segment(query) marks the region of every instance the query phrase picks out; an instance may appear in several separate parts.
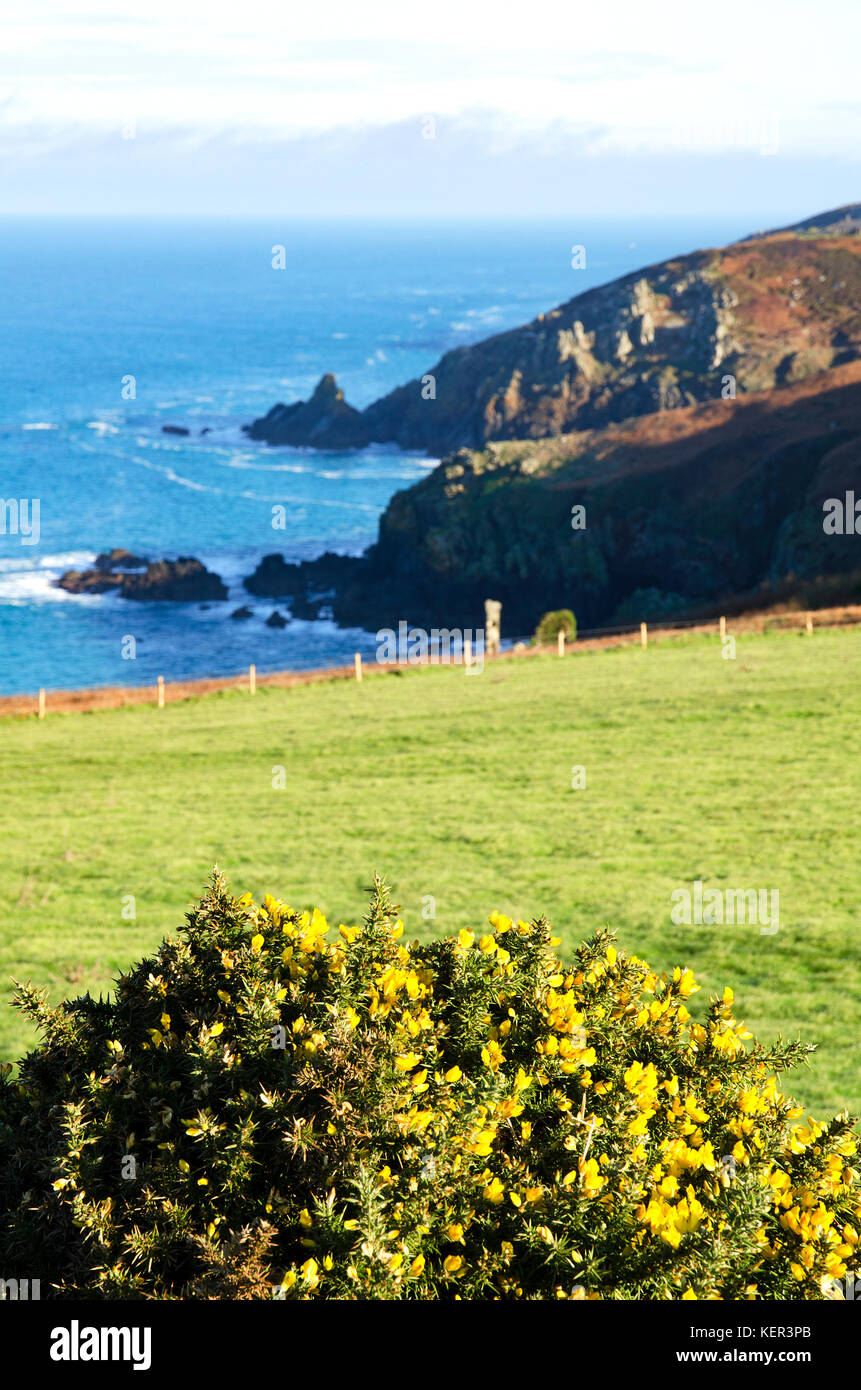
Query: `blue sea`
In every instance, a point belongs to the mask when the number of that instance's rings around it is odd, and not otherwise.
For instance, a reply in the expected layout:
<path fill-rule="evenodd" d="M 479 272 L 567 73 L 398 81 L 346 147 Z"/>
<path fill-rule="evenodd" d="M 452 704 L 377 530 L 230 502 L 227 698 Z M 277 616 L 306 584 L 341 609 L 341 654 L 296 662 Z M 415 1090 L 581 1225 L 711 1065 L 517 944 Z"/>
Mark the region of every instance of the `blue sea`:
<path fill-rule="evenodd" d="M 339 665 L 375 647 L 373 635 L 293 618 L 281 631 L 264 625 L 274 606 L 288 617 L 289 607 L 248 597 L 241 583 L 264 555 L 277 550 L 293 561 L 331 550 L 356 555 L 376 538 L 378 518 L 393 494 L 424 476 L 438 461 L 389 446 L 323 454 L 250 442 L 240 428 L 276 403 L 306 398 L 323 372 L 331 371 L 357 408 L 427 369 L 446 351 L 519 324 L 586 289 L 676 253 L 722 244 L 752 231 L 745 221 L 410 223 L 268 221 L 239 218 L 224 221 L 0 219 L 4 325 L 0 337 L 0 498 L 39 500 L 38 544 L 22 534 L 0 534 L 0 695 L 62 689 L 233 674 L 255 661 L 259 671 Z M 70 595 L 51 586 L 64 569 L 90 566 L 99 551 L 119 546 L 151 559 L 193 555 L 219 574 L 230 589 L 229 601 L 205 606 Z M 586 269 L 571 269 L 571 246 L 586 247 Z M 230 612 L 245 601 L 255 612 L 249 621 L 231 621 Z M 286 508 L 287 529 L 272 530 L 273 505 Z M 136 659 L 123 659 L 124 637 L 136 637 Z M 165 435 L 165 423 L 189 428 L 188 437 Z M 273 269 L 273 248 L 282 246 L 285 269 Z"/>

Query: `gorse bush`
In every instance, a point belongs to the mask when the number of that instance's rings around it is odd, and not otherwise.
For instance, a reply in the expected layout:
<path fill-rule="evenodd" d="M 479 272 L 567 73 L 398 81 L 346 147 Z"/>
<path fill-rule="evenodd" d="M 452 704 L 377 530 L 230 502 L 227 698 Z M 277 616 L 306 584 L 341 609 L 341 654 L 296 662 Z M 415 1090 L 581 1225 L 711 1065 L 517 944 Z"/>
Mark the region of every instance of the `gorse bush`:
<path fill-rule="evenodd" d="M 494 912 L 485 930 L 408 947 L 388 892 L 377 879 L 363 927 L 342 927 L 331 941 L 322 915 L 232 896 L 218 872 L 180 934 L 118 981 L 115 1000 L 80 999 L 51 1008 L 29 987 L 17 996 L 45 1039 L 0 1086 L 0 1269 L 41 1280 L 61 1297 L 518 1298 L 820 1298 L 855 1265 L 861 1201 L 850 1118 L 807 1120 L 779 1090 L 778 1076 L 809 1050 L 797 1043 L 764 1049 L 734 1017 L 731 990 L 712 1001 L 701 1024 L 687 1010 L 696 983 L 688 968 L 660 976 L 601 929 L 563 965 L 547 921 L 514 922 Z"/>
<path fill-rule="evenodd" d="M 566 641 L 572 642 L 576 640 L 577 630 L 576 617 L 570 609 L 565 609 L 545 613 L 539 622 L 532 640 L 535 645 L 548 645 L 556 642 L 560 628 L 565 631 Z"/>

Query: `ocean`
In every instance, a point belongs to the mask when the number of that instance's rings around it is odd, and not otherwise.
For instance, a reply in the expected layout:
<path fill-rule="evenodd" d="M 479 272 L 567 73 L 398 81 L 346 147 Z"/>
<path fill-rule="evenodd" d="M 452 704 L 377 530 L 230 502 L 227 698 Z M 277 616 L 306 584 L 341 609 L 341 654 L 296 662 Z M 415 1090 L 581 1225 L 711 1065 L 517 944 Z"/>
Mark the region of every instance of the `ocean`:
<path fill-rule="evenodd" d="M 0 339 L 0 498 L 39 502 L 39 537 L 13 533 L 0 515 L 0 695 L 62 689 L 232 675 L 254 662 L 260 671 L 334 666 L 375 650 L 373 634 L 293 618 L 283 630 L 264 625 L 274 607 L 289 617 L 288 605 L 251 598 L 241 585 L 264 555 L 277 550 L 293 561 L 326 551 L 357 555 L 376 538 L 378 518 L 392 495 L 424 476 L 438 460 L 386 446 L 342 453 L 276 448 L 249 441 L 240 428 L 278 402 L 306 398 L 324 371 L 333 371 L 349 402 L 359 407 L 431 367 L 443 352 L 517 325 L 589 288 L 677 253 L 723 244 L 754 230 L 744 221 L 643 220 L 408 224 L 236 219 L 229 220 L 0 218 L 4 324 Z M 229 600 L 205 606 L 70 595 L 52 586 L 64 569 L 89 567 L 98 552 L 117 546 L 152 559 L 196 556 L 229 585 Z M 272 530 L 273 505 L 286 508 L 286 529 Z M 586 247 L 586 269 L 571 267 L 573 245 Z M 245 602 L 254 612 L 249 621 L 231 621 L 230 612 Z M 188 437 L 163 434 L 165 423 L 188 428 Z M 127 636 L 135 636 L 135 659 L 126 659 Z"/>

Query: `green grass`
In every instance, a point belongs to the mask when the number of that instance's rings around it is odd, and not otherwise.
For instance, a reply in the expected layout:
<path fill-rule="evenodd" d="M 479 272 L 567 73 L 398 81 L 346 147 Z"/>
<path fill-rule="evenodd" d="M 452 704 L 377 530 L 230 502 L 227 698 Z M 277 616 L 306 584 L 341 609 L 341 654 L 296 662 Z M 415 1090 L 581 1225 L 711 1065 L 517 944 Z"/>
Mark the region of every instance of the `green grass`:
<path fill-rule="evenodd" d="M 740 1015 L 763 1038 L 800 1036 L 821 1046 L 791 1088 L 814 1111 L 861 1110 L 858 1017 L 861 953 L 858 817 L 861 806 L 861 632 L 740 636 L 736 661 L 721 660 L 718 638 L 690 638 L 649 646 L 498 663 L 470 678 L 459 668 L 428 668 L 306 687 L 226 693 L 157 709 L 146 707 L 0 723 L 3 780 L 0 963 L 4 1001 L 11 976 L 49 985 L 51 998 L 101 987 L 178 925 L 217 860 L 237 891 L 272 892 L 295 906 L 317 905 L 336 923 L 358 921 L 374 869 L 390 877 L 409 937 L 480 926 L 493 907 L 517 916 L 549 915 L 566 950 L 608 921 L 626 946 L 660 969 L 690 963 L 706 995 L 732 984 Z M 755 926 L 677 927 L 670 923 L 670 894 L 698 878 L 720 888 L 778 888 L 781 930 L 768 937 Z M 16 1012 L 1 1006 L 0 1055 L 12 1059 L 32 1040 Z M 586 766 L 586 790 L 571 789 L 572 766 Z M 124 895 L 136 897 L 136 921 L 121 916 Z M 286 790 L 271 787 L 275 765 L 286 768 Z M 435 898 L 436 918 L 421 915 L 428 894 Z"/>

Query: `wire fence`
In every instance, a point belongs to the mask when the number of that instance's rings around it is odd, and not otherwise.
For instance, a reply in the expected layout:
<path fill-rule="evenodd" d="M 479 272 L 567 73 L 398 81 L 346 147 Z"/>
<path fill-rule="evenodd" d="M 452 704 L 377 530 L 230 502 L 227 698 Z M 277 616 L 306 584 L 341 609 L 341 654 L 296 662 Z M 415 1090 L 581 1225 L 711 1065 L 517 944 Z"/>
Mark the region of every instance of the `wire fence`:
<path fill-rule="evenodd" d="M 473 650 L 471 642 L 466 641 L 458 660 L 438 660 L 431 654 L 409 665 L 462 665 L 475 670 L 484 659 L 556 651 L 561 657 L 573 653 L 584 642 L 638 639 L 645 650 L 650 634 L 694 631 L 719 633 L 722 640 L 729 635 L 728 624 L 740 631 L 755 632 L 766 628 L 804 629 L 809 636 L 818 629 L 861 626 L 861 606 L 809 611 L 793 610 L 714 617 L 668 618 L 647 622 L 633 622 L 579 630 L 573 642 L 561 630 L 556 644 L 536 648 L 528 637 L 508 640 L 498 652 Z M 185 680 L 169 683 L 160 675 L 155 686 L 51 692 L 51 706 L 56 713 L 148 703 L 164 708 L 166 703 L 223 690 L 243 690 L 254 697 L 259 684 L 284 688 L 330 680 L 351 679 L 361 683 L 366 668 L 359 652 L 350 665 L 302 672 L 277 671 L 259 675 L 254 664 L 231 676 Z M 40 687 L 38 695 L 0 698 L 0 715 L 34 715 L 43 720 L 48 714 L 48 692 Z M 390 669 L 392 662 L 379 662 L 382 669 Z"/>

